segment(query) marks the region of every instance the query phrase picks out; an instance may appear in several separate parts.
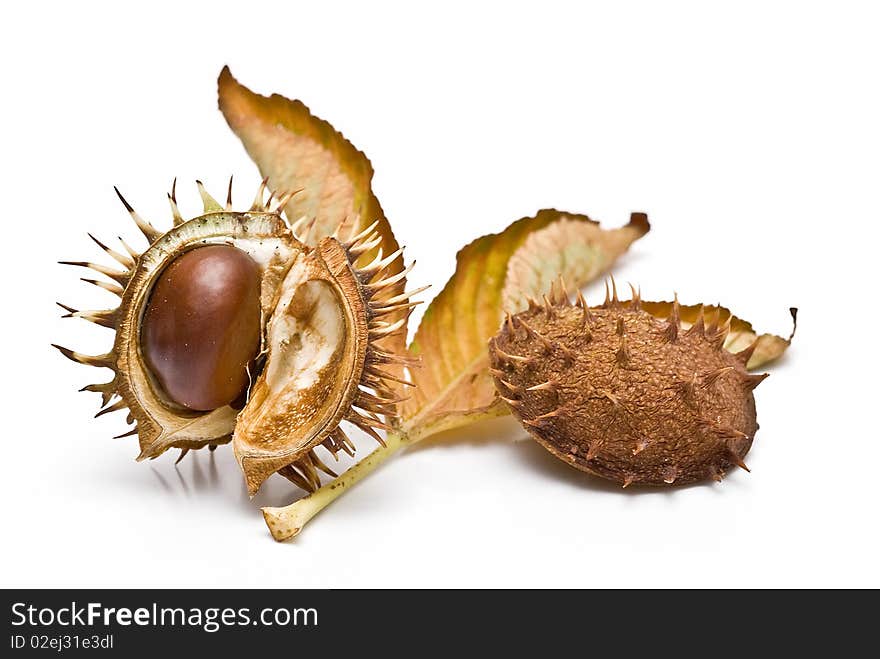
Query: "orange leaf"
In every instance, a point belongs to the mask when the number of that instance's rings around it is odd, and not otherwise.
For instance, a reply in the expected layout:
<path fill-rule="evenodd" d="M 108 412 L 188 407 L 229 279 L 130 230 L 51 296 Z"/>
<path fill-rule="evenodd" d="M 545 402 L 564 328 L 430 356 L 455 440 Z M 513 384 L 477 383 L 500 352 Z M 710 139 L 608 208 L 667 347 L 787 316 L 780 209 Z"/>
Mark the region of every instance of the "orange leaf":
<path fill-rule="evenodd" d="M 376 229 L 382 240 L 380 247 L 385 257 L 397 251 L 399 245 L 371 187 L 373 169 L 368 159 L 327 122 L 314 116 L 302 102 L 274 94 L 269 98 L 255 93 L 235 80 L 228 67 L 223 67 L 218 80 L 219 106 L 230 127 L 239 138 L 273 191 L 282 192 L 302 190 L 285 205 L 285 213 L 292 223 L 303 217 L 315 221 L 306 241 L 314 246 L 320 238 L 337 233 L 344 240 L 378 221 Z M 405 340 L 396 336 L 382 341 L 383 346 L 397 352 L 404 348 Z M 402 255 L 387 268 L 387 276 L 404 270 Z M 366 263 L 376 255 L 376 249 L 361 255 L 360 263 Z M 406 283 L 404 279 L 394 288 L 401 293 Z M 391 323 L 406 314 L 401 313 L 388 319 Z"/>

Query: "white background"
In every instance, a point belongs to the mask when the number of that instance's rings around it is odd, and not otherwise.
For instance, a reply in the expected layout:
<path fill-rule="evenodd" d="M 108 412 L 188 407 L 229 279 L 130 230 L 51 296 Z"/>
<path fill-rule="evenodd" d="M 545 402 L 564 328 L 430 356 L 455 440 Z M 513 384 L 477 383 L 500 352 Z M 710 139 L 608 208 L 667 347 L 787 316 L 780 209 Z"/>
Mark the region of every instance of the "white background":
<path fill-rule="evenodd" d="M 703 3 L 527 3 L 439 3 L 433 10 L 400 4 L 252 3 L 186 3 L 9 5 L 0 26 L 2 81 L 3 373 L 0 584 L 27 586 L 878 586 L 877 274 L 880 132 L 878 17 L 867 3 Z M 435 294 L 452 271 L 455 252 L 468 241 L 548 205 L 588 214 L 612 227 L 623 224 L 632 210 L 648 211 L 654 228 L 618 265 L 617 277 L 641 284 L 645 298 L 667 299 L 676 289 L 683 302 L 722 302 L 766 332 L 789 333 L 789 306 L 801 307 L 800 326 L 793 348 L 756 393 L 761 429 L 748 459 L 753 473 L 735 473 L 719 485 L 626 493 L 558 463 L 507 420 L 461 431 L 401 455 L 316 518 L 294 542 L 276 545 L 268 535 L 257 506 L 284 504 L 299 494 L 277 478 L 251 503 L 229 449 L 188 457 L 176 470 L 173 455 L 137 465 L 135 439 L 111 440 L 125 428 L 120 414 L 92 420 L 98 395 L 75 392 L 98 373 L 65 360 L 49 347 L 51 341 L 98 353 L 110 346 L 110 332 L 76 320 L 60 320 L 56 299 L 83 309 L 111 303 L 111 296 L 77 282 L 78 273 L 54 261 L 99 257 L 86 235 L 138 237 L 110 187 L 118 184 L 140 213 L 163 225 L 169 221 L 165 196 L 174 175 L 185 213 L 199 210 L 193 179 L 200 178 L 219 195 L 233 173 L 238 201 L 248 204 L 259 176 L 216 108 L 216 77 L 224 63 L 253 90 L 300 98 L 368 154 L 376 169 L 374 188 L 416 268 L 411 285 L 433 284 Z"/>

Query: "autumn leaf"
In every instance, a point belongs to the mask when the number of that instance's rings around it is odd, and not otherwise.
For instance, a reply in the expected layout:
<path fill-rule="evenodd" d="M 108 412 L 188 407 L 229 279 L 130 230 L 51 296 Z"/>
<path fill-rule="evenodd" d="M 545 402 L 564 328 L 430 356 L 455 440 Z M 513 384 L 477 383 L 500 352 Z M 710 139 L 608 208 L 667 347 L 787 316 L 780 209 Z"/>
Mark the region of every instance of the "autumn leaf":
<path fill-rule="evenodd" d="M 794 332 L 786 339 L 772 334 L 757 334 L 750 323 L 735 316 L 725 307 L 713 305 L 681 305 L 680 310 L 681 326 L 685 329 L 689 328 L 698 320 L 701 310 L 705 325 L 723 326 L 730 318 L 730 330 L 723 347 L 734 354 L 744 350 L 757 341 L 755 348 L 747 364 L 747 368 L 751 370 L 759 368 L 780 358 L 791 343 Z M 667 319 L 672 311 L 673 302 L 650 302 L 641 300 L 641 308 L 659 319 Z M 796 309 L 792 308 L 791 313 L 796 325 Z"/>
<path fill-rule="evenodd" d="M 373 169 L 367 158 L 327 122 L 314 116 L 303 103 L 277 94 L 267 97 L 255 93 L 235 80 L 228 67 L 223 67 L 218 80 L 219 107 L 231 129 L 237 135 L 273 191 L 280 192 L 300 190 L 286 205 L 284 210 L 289 220 L 294 222 L 304 217 L 314 224 L 308 232 L 308 243 L 314 245 L 323 237 L 337 233 L 343 240 L 375 223 L 382 242 L 378 247 L 361 255 L 359 263 L 366 263 L 374 258 L 378 249 L 387 257 L 399 248 L 388 221 L 371 187 Z M 382 339 L 380 345 L 394 352 L 401 352 L 405 346 L 405 331 L 401 334 Z M 386 275 L 393 275 L 405 269 L 401 255 L 387 268 Z M 394 287 L 398 293 L 403 291 L 406 284 L 405 278 Z M 405 316 L 405 311 L 388 318 L 389 323 Z"/>
<path fill-rule="evenodd" d="M 526 305 L 528 296 L 539 297 L 548 290 L 551 281 L 561 275 L 574 288 L 583 286 L 611 267 L 633 242 L 649 231 L 649 225 L 645 214 L 635 213 L 625 227 L 606 230 L 585 216 L 546 209 L 534 216 L 518 220 L 501 233 L 483 236 L 459 251 L 455 273 L 427 309 L 410 348 L 412 353 L 422 357 L 421 368 L 413 369 L 414 393 L 403 409 L 404 424 L 412 441 L 430 434 L 464 425 L 482 418 L 507 413 L 498 403 L 488 371 L 487 340 L 496 333 L 505 311 L 516 312 Z"/>

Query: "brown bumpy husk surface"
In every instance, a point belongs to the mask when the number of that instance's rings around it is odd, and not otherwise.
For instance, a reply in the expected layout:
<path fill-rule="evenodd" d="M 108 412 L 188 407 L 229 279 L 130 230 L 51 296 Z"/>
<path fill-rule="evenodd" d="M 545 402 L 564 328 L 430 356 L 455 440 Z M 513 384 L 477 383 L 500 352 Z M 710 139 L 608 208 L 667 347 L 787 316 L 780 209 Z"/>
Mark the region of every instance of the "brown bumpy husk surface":
<path fill-rule="evenodd" d="M 663 321 L 640 309 L 639 301 L 619 303 L 616 298 L 590 310 L 580 297 L 578 306 L 569 306 L 567 297 L 560 295 L 510 317 L 490 344 L 492 371 L 498 392 L 534 438 L 557 457 L 577 468 L 626 486 L 634 482 L 655 485 L 692 483 L 710 478 L 720 479 L 731 466 L 742 465 L 758 427 L 752 390 L 765 376 L 748 374 L 745 365 L 750 353 L 732 354 L 722 347 L 730 325 L 701 317 L 688 331 L 681 328 L 677 313 Z"/>

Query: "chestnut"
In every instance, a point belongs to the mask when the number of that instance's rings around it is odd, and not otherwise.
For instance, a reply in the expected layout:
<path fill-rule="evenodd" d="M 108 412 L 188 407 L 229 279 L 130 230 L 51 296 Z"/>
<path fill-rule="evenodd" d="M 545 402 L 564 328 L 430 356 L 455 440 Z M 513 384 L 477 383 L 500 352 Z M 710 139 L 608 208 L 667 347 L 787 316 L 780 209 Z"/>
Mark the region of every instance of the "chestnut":
<path fill-rule="evenodd" d="M 173 403 L 195 411 L 210 411 L 231 403 L 242 396 L 249 383 L 248 366 L 259 352 L 261 331 L 260 287 L 261 279 L 259 265 L 246 253 L 230 245 L 208 245 L 189 250 L 174 259 L 161 273 L 155 283 L 144 312 L 141 328 L 141 348 L 148 367 L 165 394 Z"/>

